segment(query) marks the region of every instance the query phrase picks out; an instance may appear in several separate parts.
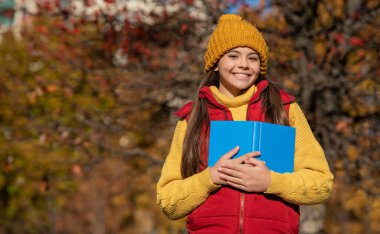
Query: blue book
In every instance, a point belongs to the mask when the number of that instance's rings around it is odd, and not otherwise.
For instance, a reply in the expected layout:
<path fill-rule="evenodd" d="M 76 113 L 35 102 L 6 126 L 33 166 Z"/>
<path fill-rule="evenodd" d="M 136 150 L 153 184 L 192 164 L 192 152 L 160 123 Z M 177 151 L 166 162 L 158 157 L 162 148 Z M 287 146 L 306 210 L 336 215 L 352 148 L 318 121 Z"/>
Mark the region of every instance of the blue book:
<path fill-rule="evenodd" d="M 235 158 L 250 152 L 258 151 L 262 152 L 258 159 L 266 162 L 266 166 L 271 170 L 279 173 L 294 172 L 294 166 L 295 132 L 295 128 L 287 126 L 253 121 L 211 121 L 210 128 L 210 136 L 209 151 L 208 166 L 212 166 L 218 161 L 220 157 L 239 145 L 240 151 L 233 157 Z"/>

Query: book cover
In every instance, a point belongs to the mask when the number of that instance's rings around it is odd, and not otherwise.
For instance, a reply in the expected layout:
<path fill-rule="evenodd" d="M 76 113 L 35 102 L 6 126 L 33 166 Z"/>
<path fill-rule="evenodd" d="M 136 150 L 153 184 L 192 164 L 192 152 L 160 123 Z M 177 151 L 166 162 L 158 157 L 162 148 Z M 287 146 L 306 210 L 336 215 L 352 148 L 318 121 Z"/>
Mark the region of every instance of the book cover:
<path fill-rule="evenodd" d="M 295 137 L 295 128 L 287 126 L 261 122 L 253 121 L 211 121 L 210 128 L 210 137 L 208 165 L 213 166 L 219 159 L 223 155 L 237 146 L 239 146 L 240 150 L 234 157 L 238 157 L 250 152 L 256 151 L 260 151 L 261 155 L 257 158 L 265 162 L 268 168 L 276 172 L 282 173 L 294 171 L 294 159 Z"/>

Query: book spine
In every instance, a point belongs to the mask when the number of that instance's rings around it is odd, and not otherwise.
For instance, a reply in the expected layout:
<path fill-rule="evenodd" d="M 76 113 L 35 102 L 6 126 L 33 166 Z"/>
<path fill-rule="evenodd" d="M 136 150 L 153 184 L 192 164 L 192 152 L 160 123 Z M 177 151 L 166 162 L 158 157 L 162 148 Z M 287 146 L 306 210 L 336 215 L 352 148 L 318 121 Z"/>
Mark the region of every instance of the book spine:
<path fill-rule="evenodd" d="M 253 138 L 252 136 L 253 144 L 252 151 L 260 151 L 260 147 L 261 131 L 261 123 L 259 122 L 254 122 L 253 131 Z"/>

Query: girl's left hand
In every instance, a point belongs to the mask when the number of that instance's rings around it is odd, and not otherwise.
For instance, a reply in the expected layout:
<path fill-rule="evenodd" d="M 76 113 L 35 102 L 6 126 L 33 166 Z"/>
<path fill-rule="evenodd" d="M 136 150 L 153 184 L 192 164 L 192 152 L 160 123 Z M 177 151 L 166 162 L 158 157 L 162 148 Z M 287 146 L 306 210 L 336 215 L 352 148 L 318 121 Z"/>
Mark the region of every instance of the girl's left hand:
<path fill-rule="evenodd" d="M 270 170 L 266 166 L 264 161 L 261 161 L 253 157 L 252 157 L 244 161 L 245 164 L 223 164 L 217 169 L 220 174 L 220 178 L 226 181 L 228 185 L 243 190 L 247 192 L 265 192 L 269 188 L 271 181 Z"/>

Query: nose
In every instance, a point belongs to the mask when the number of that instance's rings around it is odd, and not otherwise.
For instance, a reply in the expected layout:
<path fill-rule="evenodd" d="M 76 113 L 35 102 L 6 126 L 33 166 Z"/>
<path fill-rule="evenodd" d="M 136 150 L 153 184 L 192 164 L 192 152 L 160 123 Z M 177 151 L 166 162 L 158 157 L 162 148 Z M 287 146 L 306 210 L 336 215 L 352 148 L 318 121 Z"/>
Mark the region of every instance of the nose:
<path fill-rule="evenodd" d="M 239 59 L 238 63 L 238 67 L 241 68 L 246 68 L 248 65 L 247 59 L 242 57 L 242 58 Z"/>

